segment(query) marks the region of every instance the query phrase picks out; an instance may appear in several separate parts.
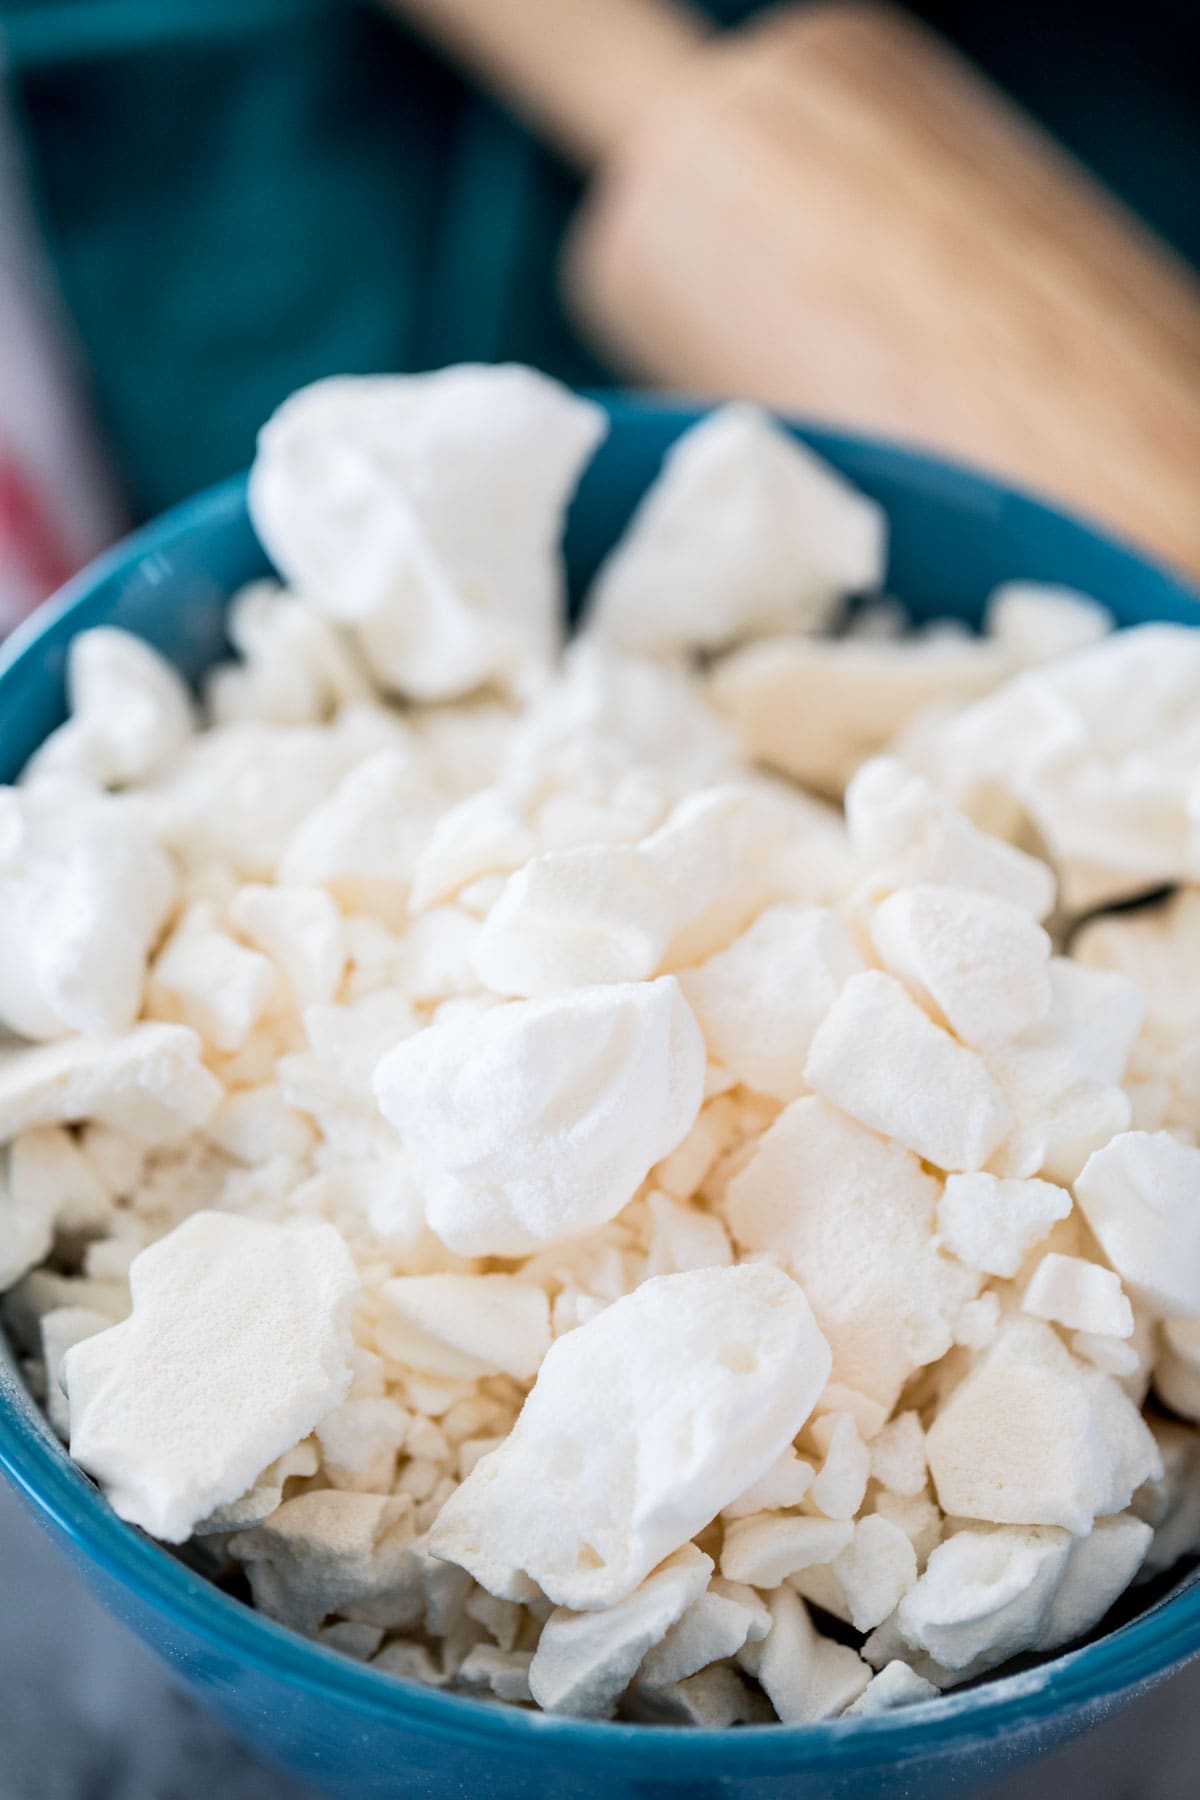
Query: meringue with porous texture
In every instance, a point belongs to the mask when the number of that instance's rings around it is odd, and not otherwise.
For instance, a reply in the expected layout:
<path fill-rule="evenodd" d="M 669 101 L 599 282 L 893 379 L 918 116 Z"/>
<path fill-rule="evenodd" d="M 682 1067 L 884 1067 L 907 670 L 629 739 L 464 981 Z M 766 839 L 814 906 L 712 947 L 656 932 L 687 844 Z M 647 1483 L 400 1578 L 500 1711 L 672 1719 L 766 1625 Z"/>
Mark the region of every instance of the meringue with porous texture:
<path fill-rule="evenodd" d="M 1180 1142 L 1168 1133 L 1128 1132 L 1118 1135 L 1093 1153 L 1075 1185 L 1079 1205 L 1110 1261 L 1132 1290 L 1161 1314 L 1200 1317 L 1200 1147 Z"/>
<path fill-rule="evenodd" d="M 171 1543 L 184 1540 L 199 1520 L 245 1491 L 264 1468 L 300 1440 L 343 1398 L 351 1378 L 349 1313 L 358 1285 L 352 1261 L 334 1230 L 321 1224 L 290 1228 L 201 1211 L 144 1252 L 131 1267 L 131 1318 L 77 1344 L 64 1358 L 63 1381 L 69 1403 L 72 1456 L 100 1481 L 118 1513 Z"/>
<path fill-rule="evenodd" d="M 650 983 L 576 989 L 550 999 L 516 1002 L 428 1027 L 391 1050 L 376 1069 L 374 1086 L 384 1116 L 400 1131 L 423 1184 L 427 1221 L 449 1247 L 467 1255 L 515 1256 L 554 1240 L 572 1238 L 607 1222 L 630 1201 L 650 1167 L 679 1144 L 696 1117 L 703 1096 L 704 1048 L 699 1029 L 673 977 Z"/>
<path fill-rule="evenodd" d="M 117 1037 L 75 1038 L 45 1045 L 0 1047 L 0 1144 L 38 1126 L 92 1122 L 108 1125 L 144 1144 L 169 1144 L 186 1138 L 209 1121 L 222 1098 L 222 1085 L 202 1061 L 203 1045 L 195 1031 L 177 1025 L 144 1023 Z"/>
<path fill-rule="evenodd" d="M 814 1095 L 796 1099 L 758 1141 L 753 1153 L 729 1183 L 724 1209 L 735 1241 L 746 1250 L 777 1255 L 803 1288 L 833 1352 L 835 1378 L 879 1401 L 889 1412 L 912 1371 L 945 1355 L 953 1341 L 952 1321 L 959 1307 L 977 1291 L 978 1279 L 939 1254 L 932 1234 L 939 1187 L 910 1151 L 877 1135 Z"/>
<path fill-rule="evenodd" d="M 822 630 L 846 595 L 876 588 L 882 575 L 887 523 L 880 508 L 844 481 L 758 407 L 728 404 L 689 430 L 669 452 L 662 473 L 643 499 L 622 540 L 600 568 L 589 598 L 588 627 L 597 640 L 646 655 L 716 647 L 774 630 Z"/>
<path fill-rule="evenodd" d="M 547 663 L 558 645 L 558 539 L 565 505 L 582 465 L 606 429 L 601 410 L 527 368 L 464 366 L 421 375 L 346 377 L 317 382 L 286 401 L 263 429 L 250 483 L 249 506 L 255 526 L 280 569 L 301 594 L 350 627 L 373 673 L 384 687 L 424 701 L 462 695 L 490 678 L 513 680 L 526 660 Z"/>
<path fill-rule="evenodd" d="M 1162 1473 L 1157 1447 L 1135 1406 L 1113 1378 L 1074 1357 L 1048 1323 L 1025 1316 L 1009 1323 L 940 1409 L 926 1439 L 929 1467 L 939 1502 L 948 1515 L 1003 1524 L 1058 1525 L 1077 1535 L 1091 1530 L 1095 1518 L 1123 1510 L 1139 1487 Z"/>
<path fill-rule="evenodd" d="M 134 1023 L 141 1009 L 149 955 L 174 903 L 178 880 L 169 857 L 129 804 L 96 791 L 75 777 L 46 774 L 24 788 L 0 788 L 0 1026 L 25 1038 L 48 1040 L 79 1033 L 95 1036 L 121 1031 Z"/>
<path fill-rule="evenodd" d="M 559 1605 L 587 1612 L 623 1601 L 658 1562 L 680 1546 L 765 1471 L 802 1427 L 829 1375 L 830 1353 L 798 1284 L 766 1264 L 699 1271 L 653 1279 L 553 1344 L 513 1434 L 475 1469 L 443 1509 L 429 1540 L 434 1553 L 466 1567 L 490 1592 L 525 1599 L 534 1584 Z"/>

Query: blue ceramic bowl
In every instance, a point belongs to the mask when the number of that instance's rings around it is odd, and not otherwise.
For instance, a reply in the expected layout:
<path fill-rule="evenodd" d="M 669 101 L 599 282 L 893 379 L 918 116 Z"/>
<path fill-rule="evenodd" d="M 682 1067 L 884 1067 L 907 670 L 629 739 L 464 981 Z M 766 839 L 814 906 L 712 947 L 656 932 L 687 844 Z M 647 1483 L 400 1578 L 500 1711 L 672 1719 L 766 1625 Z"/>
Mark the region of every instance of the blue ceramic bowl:
<path fill-rule="evenodd" d="M 0 1464 L 90 1586 L 174 1667 L 183 1682 L 241 1738 L 324 1793 L 354 1800 L 410 1795 L 439 1800 L 486 1793 L 494 1800 L 685 1800 L 936 1795 L 959 1783 L 979 1783 L 1082 1730 L 1200 1652 L 1200 1589 L 1186 1586 L 1085 1647 L 1021 1673 L 881 1719 L 717 1733 L 562 1721 L 430 1691 L 375 1673 L 292 1635 L 207 1584 L 147 1538 L 115 1519 L 94 1487 L 72 1466 L 7 1365 L 0 1362 Z M 1169 576 L 1098 532 L 983 477 L 898 447 L 807 429 L 801 435 L 888 511 L 891 523 L 890 588 L 919 616 L 950 615 L 977 622 L 988 591 L 1003 578 L 1022 577 L 1069 584 L 1105 601 L 1123 625 L 1154 619 L 1200 623 L 1197 599 Z M 193 679 L 223 651 L 223 608 L 231 591 L 267 568 L 246 516 L 243 481 L 236 479 L 178 508 L 97 563 L 5 646 L 0 667 L 0 780 L 10 780 L 64 712 L 63 671 L 67 645 L 76 631 L 102 623 L 119 625 L 150 640 Z M 667 446 L 696 416 L 691 411 L 613 400 L 611 433 L 584 482 L 569 521 L 568 562 L 575 596 L 653 475 Z"/>

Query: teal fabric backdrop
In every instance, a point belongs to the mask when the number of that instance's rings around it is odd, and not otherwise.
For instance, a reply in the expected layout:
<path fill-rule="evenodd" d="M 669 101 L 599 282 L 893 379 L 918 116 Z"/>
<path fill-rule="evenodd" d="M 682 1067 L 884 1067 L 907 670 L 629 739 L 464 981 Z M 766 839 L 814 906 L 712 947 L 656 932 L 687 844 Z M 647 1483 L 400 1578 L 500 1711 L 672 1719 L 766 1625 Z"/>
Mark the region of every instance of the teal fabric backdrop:
<path fill-rule="evenodd" d="M 325 372 L 428 368 L 453 359 L 521 357 L 579 383 L 607 376 L 561 318 L 554 292 L 555 252 L 577 188 L 508 118 L 463 86 L 392 19 L 362 0 L 0 0 L 11 95 L 26 135 L 31 179 L 45 236 L 89 361 L 95 409 L 117 457 L 134 512 L 145 515 L 248 461 L 257 424 L 290 389 Z M 1182 0 L 1152 0 L 1107 11 L 1042 0 L 928 0 L 920 9 L 979 58 L 1191 256 L 1200 256 L 1195 177 L 1200 141 L 1188 70 L 1200 8 Z M 727 22 L 752 8 L 744 0 L 713 0 L 708 9 Z"/>

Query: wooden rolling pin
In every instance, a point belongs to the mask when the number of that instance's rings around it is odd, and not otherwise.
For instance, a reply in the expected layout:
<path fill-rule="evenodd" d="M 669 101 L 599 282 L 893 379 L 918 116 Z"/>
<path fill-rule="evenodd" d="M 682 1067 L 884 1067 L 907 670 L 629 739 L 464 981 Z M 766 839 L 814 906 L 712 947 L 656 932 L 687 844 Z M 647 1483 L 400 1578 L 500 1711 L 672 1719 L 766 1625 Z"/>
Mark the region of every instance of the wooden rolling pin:
<path fill-rule="evenodd" d="M 640 378 L 703 395 L 740 395 L 924 442 L 985 463 L 1104 519 L 1194 573 L 1200 575 L 1200 289 L 1191 272 L 1047 137 L 931 33 L 885 5 L 832 3 L 772 8 L 739 30 L 718 34 L 678 0 L 390 0 L 595 179 L 568 242 L 564 276 L 571 309 L 616 366 Z"/>

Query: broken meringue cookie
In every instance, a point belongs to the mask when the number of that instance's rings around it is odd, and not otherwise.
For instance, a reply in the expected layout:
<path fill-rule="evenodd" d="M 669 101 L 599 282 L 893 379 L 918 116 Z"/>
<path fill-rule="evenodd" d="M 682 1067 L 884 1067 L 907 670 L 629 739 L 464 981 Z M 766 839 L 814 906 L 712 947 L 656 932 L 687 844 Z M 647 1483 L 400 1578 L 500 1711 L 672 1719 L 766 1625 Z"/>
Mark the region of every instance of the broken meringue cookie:
<path fill-rule="evenodd" d="M 200 1212 L 136 1257 L 130 1272 L 133 1308 L 130 1318 L 73 1346 L 63 1359 L 62 1380 L 69 1404 L 71 1455 L 102 1484 L 116 1512 L 168 1542 L 183 1542 L 199 1522 L 245 1493 L 266 1467 L 301 1440 L 343 1397 L 351 1380 L 349 1316 L 359 1281 L 343 1241 L 330 1225 L 278 1226 L 215 1212 Z"/>
<path fill-rule="evenodd" d="M 0 1045 L 0 1144 L 43 1125 L 105 1124 L 145 1145 L 165 1145 L 183 1141 L 209 1121 L 223 1096 L 222 1085 L 202 1061 L 203 1044 L 195 1032 L 178 1025 L 144 1023 L 117 1037 L 73 1038 L 29 1047 Z"/>
<path fill-rule="evenodd" d="M 724 1209 L 734 1241 L 746 1251 L 776 1255 L 802 1286 L 833 1352 L 835 1378 L 877 1401 L 887 1415 L 913 1371 L 944 1356 L 953 1342 L 952 1320 L 959 1307 L 978 1290 L 979 1278 L 939 1254 L 933 1230 L 939 1185 L 910 1151 L 877 1135 L 813 1094 L 794 1101 L 758 1140 L 751 1155 L 729 1184 Z"/>
<path fill-rule="evenodd" d="M 602 410 L 528 368 L 465 365 L 424 375 L 333 378 L 316 383 L 287 400 L 262 430 L 249 489 L 250 516 L 278 568 L 299 593 L 350 629 L 374 677 L 386 690 L 424 701 L 452 699 L 492 680 L 508 685 L 547 665 L 560 644 L 562 626 L 557 544 L 565 508 L 580 470 L 607 428 Z"/>
<path fill-rule="evenodd" d="M 549 998 L 509 1003 L 477 1015 L 434 1024 L 396 1046 L 377 1066 L 374 1085 L 384 1116 L 399 1130 L 422 1181 L 428 1222 L 450 1248 L 468 1256 L 516 1256 L 603 1225 L 628 1204 L 650 1168 L 679 1144 L 696 1118 L 703 1097 L 704 1049 L 701 1033 L 674 977 L 651 982 L 576 989 Z"/>
<path fill-rule="evenodd" d="M 641 654 L 665 655 L 714 648 L 775 631 L 816 632 L 827 626 L 846 596 L 875 589 L 882 579 L 886 536 L 886 515 L 758 407 L 733 403 L 717 409 L 678 438 L 619 543 L 600 568 L 588 600 L 587 630 L 598 642 Z"/>
<path fill-rule="evenodd" d="M 56 1039 L 75 1033 L 94 1035 L 119 1032 L 133 1024 L 141 1008 L 148 958 L 176 899 L 177 879 L 172 861 L 129 801 L 108 796 L 75 776 L 47 773 L 22 788 L 0 788 L 0 1026 L 29 1039 Z"/>
<path fill-rule="evenodd" d="M 185 683 L 176 670 L 146 642 L 120 629 L 103 625 L 80 633 L 70 643 L 67 660 L 68 721 L 51 733 L 27 765 L 24 776 L 27 782 L 53 772 L 78 776 L 104 789 L 132 788 L 160 772 L 187 743 L 195 731 L 195 711 Z"/>
<path fill-rule="evenodd" d="M 443 1509 L 429 1538 L 433 1553 L 464 1566 L 492 1593 L 524 1601 L 538 1588 L 557 1604 L 578 1611 L 601 1610 L 627 1598 L 646 1575 L 764 1473 L 800 1431 L 828 1377 L 831 1356 L 800 1287 L 778 1269 L 763 1264 L 695 1271 L 652 1279 L 552 1345 L 516 1426 L 504 1444 L 481 1461 Z M 531 1515 L 529 1497 L 536 1492 L 540 1503 Z"/>

